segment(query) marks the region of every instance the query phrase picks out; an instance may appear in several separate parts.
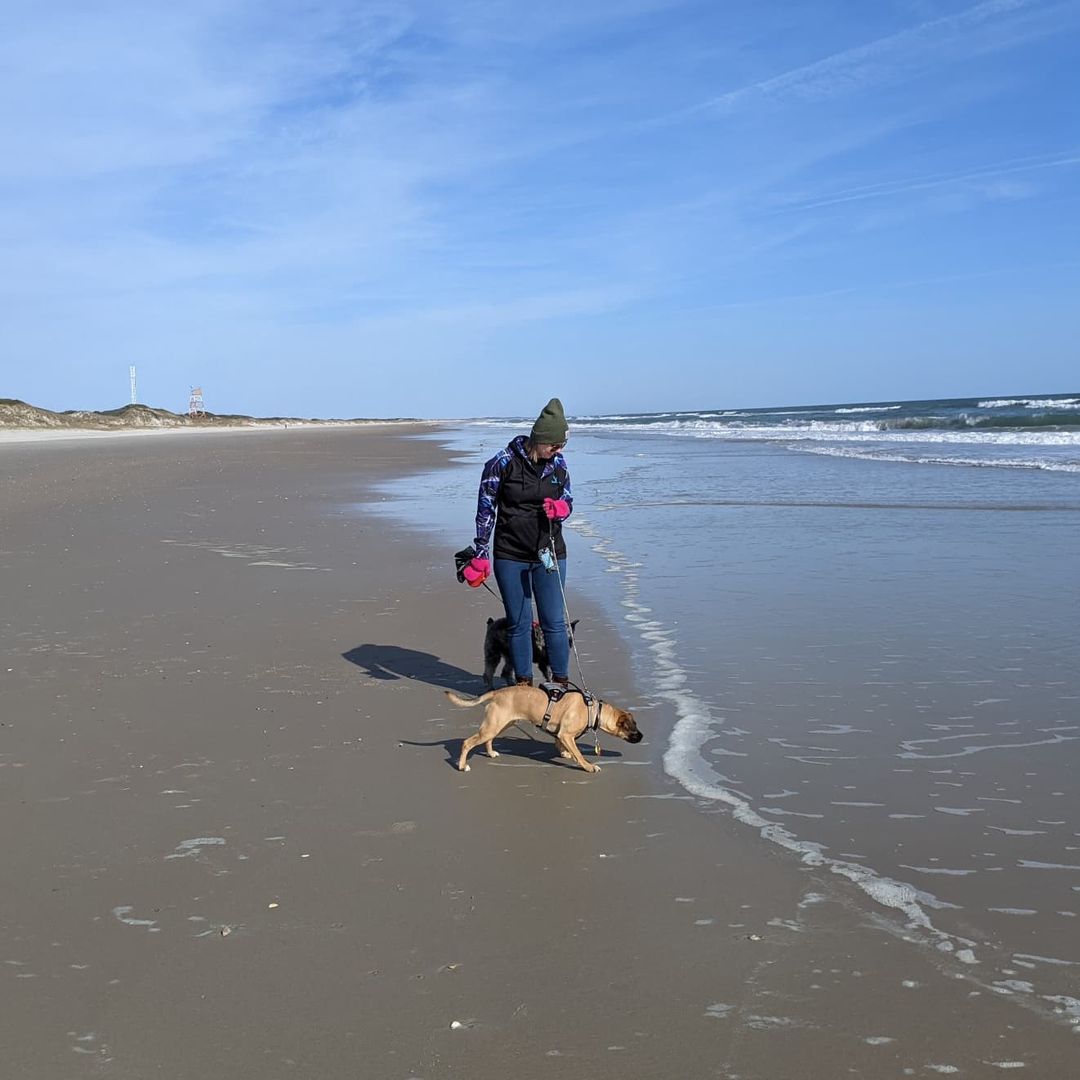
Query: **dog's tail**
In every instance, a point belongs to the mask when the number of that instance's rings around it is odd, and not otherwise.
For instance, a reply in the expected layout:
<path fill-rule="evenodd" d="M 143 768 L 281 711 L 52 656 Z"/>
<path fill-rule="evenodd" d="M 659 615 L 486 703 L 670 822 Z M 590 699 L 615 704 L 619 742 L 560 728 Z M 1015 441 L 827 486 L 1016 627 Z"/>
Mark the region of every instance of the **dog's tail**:
<path fill-rule="evenodd" d="M 452 690 L 446 690 L 445 693 L 452 703 L 460 707 L 472 707 L 488 701 L 494 695 L 495 691 L 489 691 L 478 697 L 472 699 L 468 699 L 461 697 Z"/>

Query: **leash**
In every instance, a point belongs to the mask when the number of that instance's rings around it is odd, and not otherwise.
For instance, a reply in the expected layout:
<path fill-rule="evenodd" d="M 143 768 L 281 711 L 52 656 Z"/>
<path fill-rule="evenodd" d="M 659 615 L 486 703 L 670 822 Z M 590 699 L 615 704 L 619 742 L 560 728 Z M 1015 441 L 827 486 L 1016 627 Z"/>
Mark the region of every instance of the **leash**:
<path fill-rule="evenodd" d="M 587 722 L 584 733 L 592 730 L 594 737 L 594 753 L 599 757 L 602 753 L 598 735 L 600 727 L 602 704 L 588 688 L 579 651 L 570 631 L 572 621 L 568 607 L 562 575 L 559 571 L 558 562 L 555 552 L 554 531 L 554 519 L 548 519 L 549 543 L 547 549 L 540 552 L 541 561 L 547 571 L 556 573 L 567 634 L 577 667 L 580 684 L 568 682 L 567 688 L 581 694 L 587 709 Z M 475 551 L 470 547 L 454 554 L 458 567 L 458 580 L 462 582 L 461 569 L 470 557 L 475 557 Z M 485 579 L 481 584 L 501 606 L 502 598 L 493 591 Z M 543 730 L 548 731 L 546 724 L 549 718 L 551 701 L 549 696 L 549 714 L 545 716 Z M 550 566 L 545 556 L 550 555 Z"/>
<path fill-rule="evenodd" d="M 555 564 L 555 570 L 560 592 L 568 636 L 577 666 L 580 684 L 571 684 L 576 691 L 581 693 L 586 705 L 588 722 L 585 731 L 592 731 L 594 736 L 594 750 L 597 757 L 601 756 L 602 752 L 598 736 L 602 704 L 588 688 L 585 680 L 583 668 L 576 642 L 570 632 L 571 620 L 561 573 L 559 572 L 553 533 L 553 520 L 549 518 L 549 548 Z M 596 703 L 596 713 L 591 712 Z"/>

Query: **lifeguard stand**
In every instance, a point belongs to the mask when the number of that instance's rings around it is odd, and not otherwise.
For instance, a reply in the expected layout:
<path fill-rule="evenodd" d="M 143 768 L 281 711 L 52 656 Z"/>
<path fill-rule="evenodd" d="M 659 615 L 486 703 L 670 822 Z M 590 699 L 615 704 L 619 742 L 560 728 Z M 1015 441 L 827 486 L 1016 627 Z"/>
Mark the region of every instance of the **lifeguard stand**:
<path fill-rule="evenodd" d="M 192 387 L 189 399 L 189 417 L 194 418 L 205 416 L 205 410 L 203 396 L 203 392 L 201 387 Z"/>

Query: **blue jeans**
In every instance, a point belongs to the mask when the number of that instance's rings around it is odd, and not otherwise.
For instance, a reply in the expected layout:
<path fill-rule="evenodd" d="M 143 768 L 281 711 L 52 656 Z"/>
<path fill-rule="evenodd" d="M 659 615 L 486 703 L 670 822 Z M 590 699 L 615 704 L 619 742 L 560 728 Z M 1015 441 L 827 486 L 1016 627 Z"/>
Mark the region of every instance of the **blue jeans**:
<path fill-rule="evenodd" d="M 503 602 L 508 623 L 509 645 L 512 664 L 518 677 L 531 677 L 533 669 L 532 625 L 534 596 L 553 676 L 567 677 L 569 670 L 569 642 L 560 583 L 554 572 L 547 571 L 540 562 L 525 562 L 496 558 L 493 562 L 493 570 Z M 558 561 L 559 577 L 565 584 L 566 560 Z"/>

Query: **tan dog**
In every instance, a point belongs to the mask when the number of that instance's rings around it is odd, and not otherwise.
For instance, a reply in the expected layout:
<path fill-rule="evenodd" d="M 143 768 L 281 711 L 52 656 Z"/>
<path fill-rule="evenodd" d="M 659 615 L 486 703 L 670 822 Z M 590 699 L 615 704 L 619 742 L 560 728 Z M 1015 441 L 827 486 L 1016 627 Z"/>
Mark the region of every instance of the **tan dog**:
<path fill-rule="evenodd" d="M 570 689 L 558 702 L 551 704 L 549 728 L 555 735 L 563 756 L 571 759 L 587 772 L 596 773 L 600 767 L 584 760 L 575 740 L 592 727 L 632 743 L 641 742 L 642 736 L 631 713 L 595 698 L 589 707 L 581 693 Z M 468 754 L 483 742 L 490 759 L 500 756 L 493 748 L 493 740 L 515 721 L 524 720 L 540 726 L 549 707 L 549 700 L 546 692 L 538 688 L 520 685 L 490 691 L 474 699 L 466 699 L 449 690 L 445 691 L 448 698 L 458 707 L 470 707 L 485 704 L 485 714 L 477 733 L 464 740 L 457 766 L 460 771 L 471 771 L 467 761 Z"/>

